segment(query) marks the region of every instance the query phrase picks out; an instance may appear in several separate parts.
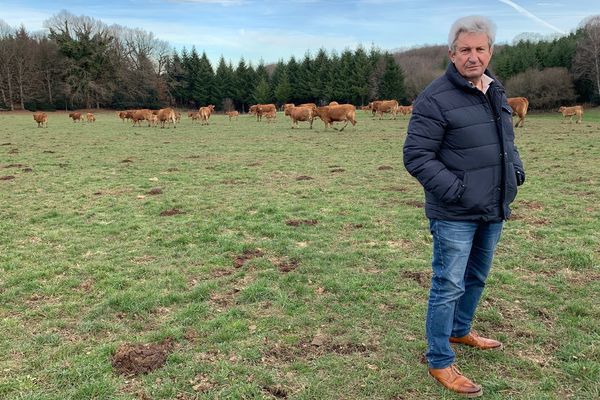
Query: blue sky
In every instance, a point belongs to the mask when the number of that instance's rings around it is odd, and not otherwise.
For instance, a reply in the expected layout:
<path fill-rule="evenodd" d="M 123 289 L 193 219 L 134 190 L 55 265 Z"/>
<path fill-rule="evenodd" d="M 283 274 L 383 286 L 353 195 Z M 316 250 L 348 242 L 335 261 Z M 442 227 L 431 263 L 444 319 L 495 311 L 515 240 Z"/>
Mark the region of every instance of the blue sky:
<path fill-rule="evenodd" d="M 281 59 L 288 60 L 290 56 L 303 57 L 307 50 L 314 54 L 320 47 L 340 52 L 346 48 L 354 49 L 358 44 L 370 49 L 372 43 L 383 51 L 432 44 L 445 44 L 449 27 L 456 18 L 466 15 L 478 14 L 490 17 L 498 26 L 497 43 L 510 43 L 516 35 L 526 32 L 549 35 L 572 32 L 585 17 L 600 14 L 600 0 L 555 1 L 495 0 L 480 1 L 368 0 L 273 0 L 106 0 L 102 1 L 84 0 L 36 0 L 28 1 L 0 0 L 0 18 L 13 27 L 24 24 L 29 31 L 42 30 L 44 21 L 64 9 L 73 14 L 94 17 L 109 25 L 116 24 L 149 31 L 178 49 L 195 46 L 200 51 L 205 51 L 214 64 L 221 55 L 236 64 L 241 56 L 255 64 L 262 58 L 267 64 Z"/>

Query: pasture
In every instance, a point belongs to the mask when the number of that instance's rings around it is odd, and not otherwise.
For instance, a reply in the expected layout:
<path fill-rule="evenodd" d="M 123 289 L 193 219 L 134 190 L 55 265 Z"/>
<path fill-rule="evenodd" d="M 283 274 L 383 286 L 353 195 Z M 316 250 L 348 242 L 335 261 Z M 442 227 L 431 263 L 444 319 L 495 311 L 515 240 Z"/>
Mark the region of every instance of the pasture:
<path fill-rule="evenodd" d="M 421 356 L 425 352 L 424 319 L 430 276 L 430 235 L 422 207 L 423 191 L 402 165 L 402 150 L 408 118 L 381 121 L 359 111 L 357 128 L 325 131 L 321 121 L 292 130 L 280 111 L 275 124 L 259 123 L 246 114 L 231 122 L 224 115 L 213 115 L 208 126 L 193 124 L 184 113 L 177 129 L 132 127 L 111 113 L 97 113 L 95 124 L 73 123 L 65 113 L 49 113 L 48 129 L 38 128 L 29 113 L 0 113 L 0 399 L 454 399 L 428 376 Z M 465 374 L 483 386 L 485 399 L 598 399 L 600 393 L 600 110 L 587 110 L 582 124 L 562 124 L 561 114 L 529 114 L 516 139 L 528 176 L 513 206 L 513 219 L 507 222 L 474 328 L 504 342 L 505 349 L 489 353 L 456 346 L 458 364 Z M 148 373 L 129 375 L 136 354 L 146 362 Z"/>

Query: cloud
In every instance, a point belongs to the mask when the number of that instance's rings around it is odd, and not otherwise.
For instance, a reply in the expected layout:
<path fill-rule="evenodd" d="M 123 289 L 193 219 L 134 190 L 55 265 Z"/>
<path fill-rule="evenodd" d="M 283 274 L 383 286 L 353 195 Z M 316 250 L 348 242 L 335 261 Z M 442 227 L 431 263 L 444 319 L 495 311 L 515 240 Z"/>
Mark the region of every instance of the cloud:
<path fill-rule="evenodd" d="M 566 32 L 561 29 L 538 17 L 522 7 L 512 1 L 508 0 L 498 0 L 502 3 L 508 5 L 513 8 L 518 12 L 535 21 L 553 30 L 562 34 L 566 34 Z"/>

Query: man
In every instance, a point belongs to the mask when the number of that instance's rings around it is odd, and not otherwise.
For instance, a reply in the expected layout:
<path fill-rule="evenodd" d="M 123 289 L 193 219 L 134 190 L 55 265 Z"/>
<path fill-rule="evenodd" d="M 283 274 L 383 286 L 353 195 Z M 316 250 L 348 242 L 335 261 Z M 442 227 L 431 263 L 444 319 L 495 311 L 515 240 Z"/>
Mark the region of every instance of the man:
<path fill-rule="evenodd" d="M 417 178 L 424 188 L 426 204 L 425 208 L 433 238 L 432 283 L 429 295 L 426 329 L 428 345 L 426 356 L 430 374 L 446 388 L 469 397 L 481 396 L 482 388 L 461 374 L 454 363 L 455 355 L 449 343 L 458 343 L 484 350 L 502 348 L 501 342 L 481 337 L 471 329 L 472 320 L 492 263 L 494 251 L 501 234 L 503 222 L 510 214 L 509 205 L 517 195 L 517 186 L 526 181 L 523 166 L 514 143 L 511 111 L 502 85 L 487 70 L 493 51 L 496 27 L 485 17 L 471 16 L 458 19 L 450 29 L 448 54 L 451 62 L 444 75 L 436 79 L 420 94 L 415 102 L 404 147 L 404 164 L 409 173 Z"/>

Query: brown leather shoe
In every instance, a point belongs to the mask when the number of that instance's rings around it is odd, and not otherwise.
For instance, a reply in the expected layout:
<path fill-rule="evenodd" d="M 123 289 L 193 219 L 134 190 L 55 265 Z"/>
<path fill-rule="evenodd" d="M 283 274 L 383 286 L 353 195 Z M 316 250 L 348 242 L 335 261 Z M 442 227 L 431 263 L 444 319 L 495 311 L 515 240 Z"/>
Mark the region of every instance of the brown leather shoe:
<path fill-rule="evenodd" d="M 480 397 L 483 393 L 482 388 L 464 376 L 462 374 L 454 364 L 448 367 L 441 369 L 437 369 L 429 368 L 429 374 L 439 383 L 446 388 L 460 395 L 468 397 Z"/>
<path fill-rule="evenodd" d="M 456 343 L 463 344 L 482 350 L 495 349 L 501 349 L 503 346 L 501 342 L 491 339 L 480 337 L 476 332 L 472 330 L 469 334 L 459 338 L 454 337 L 450 337 L 449 341 L 452 343 Z"/>

